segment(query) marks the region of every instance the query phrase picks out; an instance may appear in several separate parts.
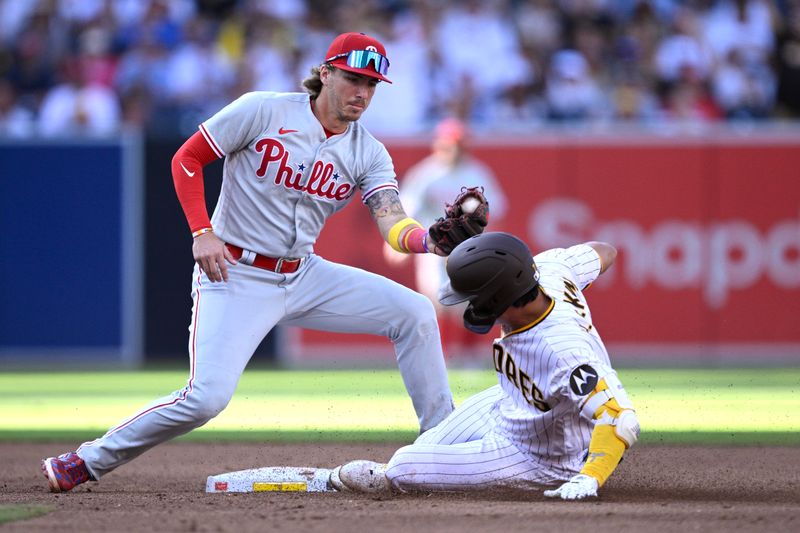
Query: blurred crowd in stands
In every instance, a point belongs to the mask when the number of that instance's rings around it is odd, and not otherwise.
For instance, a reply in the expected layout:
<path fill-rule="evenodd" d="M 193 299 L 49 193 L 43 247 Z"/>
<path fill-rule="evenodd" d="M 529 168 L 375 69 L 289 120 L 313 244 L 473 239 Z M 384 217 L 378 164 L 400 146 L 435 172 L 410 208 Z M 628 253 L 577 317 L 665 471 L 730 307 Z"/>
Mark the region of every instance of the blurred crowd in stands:
<path fill-rule="evenodd" d="M 343 31 L 362 31 L 380 38 L 387 47 L 392 85 L 381 85 L 363 121 L 374 134 L 411 135 L 427 131 L 444 116 L 461 117 L 477 131 L 531 131 L 554 124 L 757 121 L 800 117 L 800 0 L 131 0 L 0 0 L 0 134 L 21 137 L 39 135 L 105 134 L 130 124 L 157 134 L 184 134 L 194 132 L 195 125 L 241 94 L 253 90 L 296 91 L 312 66 L 320 63 L 333 36 Z"/>

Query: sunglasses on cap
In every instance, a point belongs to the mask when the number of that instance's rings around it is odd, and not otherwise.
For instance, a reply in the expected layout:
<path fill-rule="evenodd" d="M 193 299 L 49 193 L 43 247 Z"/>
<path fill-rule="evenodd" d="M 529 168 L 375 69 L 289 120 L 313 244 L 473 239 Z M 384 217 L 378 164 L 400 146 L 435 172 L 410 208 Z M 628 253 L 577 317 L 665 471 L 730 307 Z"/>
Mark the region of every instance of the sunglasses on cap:
<path fill-rule="evenodd" d="M 368 67 L 370 62 L 373 62 L 375 71 L 384 76 L 388 73 L 389 61 L 386 57 L 375 51 L 365 50 L 353 50 L 346 53 L 339 54 L 327 59 L 326 64 L 346 56 L 346 65 L 353 68 L 363 69 Z"/>

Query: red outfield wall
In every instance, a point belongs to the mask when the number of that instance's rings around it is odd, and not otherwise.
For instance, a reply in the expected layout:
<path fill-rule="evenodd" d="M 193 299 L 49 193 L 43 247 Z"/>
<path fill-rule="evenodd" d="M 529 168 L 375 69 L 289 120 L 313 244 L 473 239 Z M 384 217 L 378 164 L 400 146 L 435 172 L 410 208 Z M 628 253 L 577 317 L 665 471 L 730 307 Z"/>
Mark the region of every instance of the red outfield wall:
<path fill-rule="evenodd" d="M 596 326 L 618 360 L 674 359 L 678 361 L 729 362 L 800 361 L 800 138 L 671 140 L 620 138 L 582 141 L 573 138 L 527 141 L 505 139 L 475 144 L 474 153 L 494 170 L 509 197 L 509 208 L 504 220 L 489 229 L 514 232 L 537 250 L 591 240 L 609 241 L 621 251 L 616 264 L 587 293 Z M 382 257 L 380 236 L 366 209 L 356 200 L 330 221 L 317 244 L 316 253 L 333 260 L 372 270 L 413 288 L 412 262 L 400 267 L 389 266 Z M 386 358 L 391 345 L 384 339 L 293 330 L 292 354 L 299 359 Z M 426 144 L 388 143 L 401 184 L 404 171 L 427 153 Z"/>

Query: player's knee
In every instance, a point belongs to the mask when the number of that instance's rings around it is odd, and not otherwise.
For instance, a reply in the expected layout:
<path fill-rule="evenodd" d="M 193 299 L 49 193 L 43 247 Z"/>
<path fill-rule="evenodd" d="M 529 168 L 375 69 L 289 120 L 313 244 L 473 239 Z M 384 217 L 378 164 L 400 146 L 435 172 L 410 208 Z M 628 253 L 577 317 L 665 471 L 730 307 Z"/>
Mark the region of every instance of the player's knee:
<path fill-rule="evenodd" d="M 198 387 L 193 391 L 195 394 L 190 393 L 187 398 L 190 402 L 191 413 L 194 418 L 199 421 L 207 421 L 212 419 L 222 412 L 227 406 L 232 396 L 232 392 L 228 393 L 222 388 L 201 387 Z"/>
<path fill-rule="evenodd" d="M 405 315 L 435 316 L 433 305 L 427 297 L 410 289 L 403 288 L 395 294 L 392 303 L 393 308 Z"/>
<path fill-rule="evenodd" d="M 426 297 L 420 294 L 408 291 L 412 293 L 400 303 L 398 305 L 399 315 L 408 326 L 414 328 L 419 334 L 426 335 L 436 332 L 438 329 L 435 310 L 430 300 Z"/>
<path fill-rule="evenodd" d="M 231 397 L 211 396 L 199 406 L 199 410 L 198 417 L 210 420 L 222 412 L 228 405 L 230 398 Z"/>

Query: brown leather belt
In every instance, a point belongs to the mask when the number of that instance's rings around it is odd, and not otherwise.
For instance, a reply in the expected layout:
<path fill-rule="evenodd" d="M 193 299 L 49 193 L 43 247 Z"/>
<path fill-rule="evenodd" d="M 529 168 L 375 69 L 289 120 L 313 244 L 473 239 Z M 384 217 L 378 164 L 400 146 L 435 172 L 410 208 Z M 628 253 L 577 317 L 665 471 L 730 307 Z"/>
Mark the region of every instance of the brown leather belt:
<path fill-rule="evenodd" d="M 238 261 L 248 265 L 278 273 L 293 273 L 297 271 L 302 261 L 301 258 L 294 259 L 280 258 L 274 258 L 257 254 L 247 251 L 240 247 L 230 244 L 226 244 L 227 247 Z"/>

